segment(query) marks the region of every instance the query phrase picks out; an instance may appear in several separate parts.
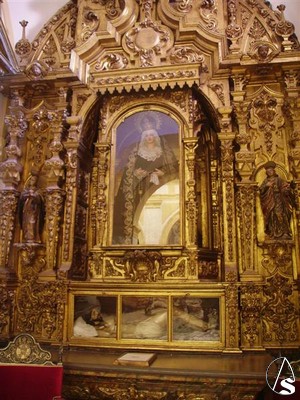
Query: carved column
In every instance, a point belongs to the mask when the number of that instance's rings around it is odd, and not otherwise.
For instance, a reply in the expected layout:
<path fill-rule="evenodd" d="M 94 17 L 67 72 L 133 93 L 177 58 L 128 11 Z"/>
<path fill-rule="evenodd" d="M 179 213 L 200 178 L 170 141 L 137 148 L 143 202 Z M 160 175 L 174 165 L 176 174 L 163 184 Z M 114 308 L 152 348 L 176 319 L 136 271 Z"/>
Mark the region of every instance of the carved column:
<path fill-rule="evenodd" d="M 288 96 L 285 109 L 287 119 L 290 123 L 289 142 L 289 148 L 288 155 L 290 167 L 294 177 L 297 208 L 295 210 L 295 222 L 294 227 L 296 232 L 294 236 L 299 241 L 295 240 L 296 258 L 298 262 L 294 269 L 294 277 L 297 278 L 299 269 L 300 249 L 300 240 L 299 236 L 300 230 L 300 107 L 299 84 L 299 74 L 295 71 L 287 71 L 285 74 L 285 80 Z"/>
<path fill-rule="evenodd" d="M 255 209 L 256 203 L 257 183 L 237 183 L 238 190 L 237 193 L 237 206 L 238 228 L 239 252 L 239 272 L 242 280 L 252 280 L 257 277 L 259 279 L 257 267 L 258 267 L 255 261 L 255 251 L 254 253 L 256 238 Z"/>
<path fill-rule="evenodd" d="M 242 181 L 237 183 L 238 190 L 237 193 L 237 222 L 239 258 L 239 271 L 242 280 L 251 280 L 255 279 L 255 275 L 259 279 L 257 268 L 255 261 L 256 225 L 255 216 L 255 205 L 257 185 L 252 179 L 252 175 L 255 168 L 255 153 L 252 149 L 251 145 L 252 137 L 248 123 L 250 102 L 245 100 L 246 93 L 244 89 L 247 79 L 244 74 L 244 70 L 235 71 L 233 76 L 234 86 L 234 90 L 232 94 L 234 102 L 234 111 L 238 125 L 238 132 L 236 136 L 236 140 L 240 147 L 239 151 L 235 154 L 236 168 Z"/>
<path fill-rule="evenodd" d="M 66 171 L 66 180 L 65 184 L 66 188 L 66 195 L 64 215 L 64 228 L 63 233 L 62 256 L 62 263 L 60 267 L 60 273 L 64 273 L 70 269 L 72 261 L 73 248 L 74 242 L 74 232 L 75 216 L 77 195 L 78 175 L 78 167 L 79 163 L 78 154 L 81 118 L 77 117 L 67 117 L 67 122 L 70 126 L 68 139 L 64 146 L 67 152 Z"/>
<path fill-rule="evenodd" d="M 53 113 L 52 127 L 53 133 L 53 140 L 50 144 L 49 148 L 52 155 L 45 163 L 44 167 L 47 178 L 47 186 L 45 191 L 46 205 L 46 250 L 47 270 L 40 274 L 43 276 L 51 278 L 56 276 L 55 270 L 57 265 L 57 247 L 59 238 L 60 224 L 65 192 L 59 186 L 59 184 L 64 175 L 63 168 L 64 168 L 64 164 L 60 157 L 60 153 L 63 148 L 61 142 L 62 119 L 59 113 Z"/>
<path fill-rule="evenodd" d="M 226 351 L 239 351 L 239 327 L 238 304 L 238 271 L 236 249 L 237 245 L 236 240 L 235 196 L 234 185 L 234 162 L 233 143 L 234 135 L 231 129 L 231 115 L 232 109 L 228 107 L 223 107 L 218 109 L 220 116 L 221 133 L 218 135 L 221 142 L 221 167 L 222 181 L 223 203 L 223 231 L 225 275 L 225 289 L 226 311 Z"/>
<path fill-rule="evenodd" d="M 110 148 L 110 144 L 104 143 L 98 144 L 96 145 L 97 153 L 97 165 L 98 175 L 96 192 L 97 194 L 95 199 L 96 221 L 96 244 L 101 246 L 105 245 L 105 234 L 107 231 L 107 224 L 108 206 L 106 198 L 106 191 L 107 187 L 106 182 L 106 176 L 108 168 L 108 155 Z"/>
<path fill-rule="evenodd" d="M 18 139 L 23 136 L 27 126 L 24 114 L 21 110 L 14 111 L 14 114 L 9 115 L 4 119 L 8 129 L 8 133 L 9 143 L 5 149 L 5 152 L 7 157 L 5 161 L 0 164 L 0 177 L 3 183 L 3 188 L 0 192 L 0 213 L 1 217 L 0 238 L 0 277 L 7 274 L 9 255 L 12 241 L 18 202 L 19 192 L 16 188 L 20 180 L 20 175 L 23 167 L 19 161 L 22 152 L 18 146 Z"/>
<path fill-rule="evenodd" d="M 198 139 L 193 137 L 194 138 L 184 138 L 183 141 L 186 157 L 187 174 L 188 174 L 186 181 L 186 192 L 185 209 L 187 222 L 186 231 L 186 245 L 189 250 L 189 277 L 192 279 L 197 279 L 198 275 L 197 260 L 197 228 L 198 210 L 196 194 L 195 167 L 196 160 L 196 156 L 195 151 L 198 146 Z"/>
<path fill-rule="evenodd" d="M 226 318 L 226 330 L 225 341 L 226 351 L 231 352 L 236 352 L 240 351 L 239 346 L 239 334 L 240 336 L 239 327 L 239 316 L 238 312 L 239 308 L 239 290 L 237 278 L 237 273 L 231 271 L 225 274 L 225 290 L 226 312 L 225 316 Z"/>
<path fill-rule="evenodd" d="M 236 237 L 235 214 L 235 205 L 234 182 L 234 169 L 233 162 L 234 164 L 233 143 L 234 135 L 231 131 L 231 118 L 230 116 L 232 109 L 223 107 L 225 108 L 219 108 L 219 112 L 221 117 L 221 124 L 222 130 L 218 137 L 221 141 L 221 162 L 223 194 L 223 212 L 224 218 L 223 222 L 224 232 L 224 259 L 226 267 L 234 267 L 236 270 Z"/>

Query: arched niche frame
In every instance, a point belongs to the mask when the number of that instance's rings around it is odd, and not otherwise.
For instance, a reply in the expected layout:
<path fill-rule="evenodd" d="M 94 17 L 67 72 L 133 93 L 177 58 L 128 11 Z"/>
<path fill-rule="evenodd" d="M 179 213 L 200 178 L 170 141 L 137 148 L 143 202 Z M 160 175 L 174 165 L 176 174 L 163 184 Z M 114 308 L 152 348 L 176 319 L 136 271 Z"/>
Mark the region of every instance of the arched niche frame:
<path fill-rule="evenodd" d="M 87 254 L 91 254 L 89 269 L 95 276 L 100 277 L 102 273 L 99 267 L 93 272 L 104 251 L 108 256 L 116 251 L 138 247 L 139 243 L 113 243 L 113 232 L 115 199 L 121 180 L 122 173 L 116 178 L 114 162 L 118 157 L 116 140 L 118 128 L 127 120 L 134 125 L 135 116 L 147 112 L 160 113 L 177 126 L 178 133 L 169 131 L 170 137 L 166 138 L 178 164 L 178 173 L 168 174 L 160 182 L 167 184 L 172 181 L 174 185 L 167 189 L 179 192 L 179 208 L 171 211 L 162 224 L 162 243 L 141 244 L 140 248 L 158 248 L 162 250 L 171 249 L 185 257 L 182 252 L 198 249 L 204 249 L 202 259 L 215 259 L 211 252 L 218 247 L 220 236 L 218 232 L 221 218 L 218 208 L 218 201 L 212 202 L 211 197 L 218 198 L 218 175 L 216 111 L 205 94 L 188 89 L 186 93 L 182 90 L 187 105 L 189 99 L 193 98 L 193 105 L 198 104 L 203 110 L 203 117 L 199 117 L 195 106 L 193 120 L 190 113 L 191 108 L 184 109 L 166 99 L 160 94 L 149 96 L 128 95 L 121 108 L 119 105 L 123 98 L 109 97 L 90 98 L 81 116 L 83 121 L 79 147 L 89 152 L 90 163 L 87 207 L 88 217 L 85 236 L 80 238 L 83 248 L 82 257 L 77 254 L 79 246 L 74 244 L 72 278 L 85 279 L 87 272 L 86 264 Z M 140 225 L 138 216 L 142 213 L 142 207 L 156 191 L 153 185 L 136 209 L 136 213 L 133 220 L 138 232 Z M 194 221 L 202 240 L 191 244 L 190 237 Z M 188 209 L 193 201 L 191 210 L 201 210 L 201 216 L 195 215 L 194 220 L 189 219 Z M 155 202 L 165 189 L 163 184 L 158 185 Z M 138 142 L 137 138 L 127 152 L 127 157 Z M 141 137 L 141 130 L 136 129 L 135 138 Z M 202 165 L 198 168 L 197 161 L 200 152 Z M 172 147 L 172 134 L 174 142 L 177 134 L 177 145 Z M 163 131 L 157 126 L 159 136 L 164 136 Z M 128 162 L 125 151 L 123 167 Z M 82 201 L 78 198 L 78 211 L 81 207 Z M 210 179 L 205 178 L 207 174 L 212 175 Z M 202 195 L 198 196 L 197 192 L 202 191 Z M 194 147 L 191 152 L 191 142 Z M 140 234 L 141 239 L 146 235 Z M 200 185 L 194 183 L 199 180 Z M 179 236 L 180 240 L 173 239 Z"/>

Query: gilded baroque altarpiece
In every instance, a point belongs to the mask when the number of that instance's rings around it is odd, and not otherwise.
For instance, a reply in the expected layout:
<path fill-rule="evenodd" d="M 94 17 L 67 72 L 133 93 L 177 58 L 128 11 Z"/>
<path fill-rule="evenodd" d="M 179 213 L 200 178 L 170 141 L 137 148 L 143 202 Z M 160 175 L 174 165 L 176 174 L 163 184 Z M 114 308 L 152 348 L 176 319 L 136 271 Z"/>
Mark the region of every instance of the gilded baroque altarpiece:
<path fill-rule="evenodd" d="M 43 341 L 77 346 L 158 349 L 207 350 L 233 352 L 279 348 L 297 348 L 299 344 L 299 291 L 300 101 L 299 92 L 300 48 L 292 24 L 284 19 L 284 5 L 273 11 L 263 0 L 123 0 L 88 0 L 80 2 L 71 1 L 55 14 L 31 44 L 26 37 L 26 21 L 22 21 L 23 35 L 16 45 L 17 63 L 1 64 L 1 91 L 7 102 L 2 133 L 5 145 L 0 166 L 1 187 L 0 270 L 0 335 L 4 339 L 19 332 L 28 332 Z"/>

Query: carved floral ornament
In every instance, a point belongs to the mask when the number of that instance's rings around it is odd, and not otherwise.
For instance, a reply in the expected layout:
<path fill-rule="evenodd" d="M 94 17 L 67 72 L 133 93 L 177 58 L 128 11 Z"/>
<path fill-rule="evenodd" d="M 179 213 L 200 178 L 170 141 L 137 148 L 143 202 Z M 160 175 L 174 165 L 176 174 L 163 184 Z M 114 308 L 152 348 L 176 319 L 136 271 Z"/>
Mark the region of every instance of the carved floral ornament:
<path fill-rule="evenodd" d="M 151 13 L 153 6 L 156 7 L 156 4 L 151 0 L 142 0 L 140 5 L 141 9 L 141 17 L 142 21 L 138 23 L 125 34 L 123 42 L 124 49 L 130 54 L 139 56 L 139 61 L 140 67 L 147 67 L 154 66 L 159 64 L 160 57 L 165 55 L 168 49 L 172 47 L 174 40 L 173 35 L 171 30 L 159 22 L 153 21 Z"/>
<path fill-rule="evenodd" d="M 23 20 L 19 23 L 22 27 L 22 38 L 16 43 L 15 48 L 16 54 L 21 57 L 25 57 L 29 55 L 31 51 L 32 47 L 30 42 L 29 41 L 26 37 L 26 33 L 25 30 L 28 23 L 28 21 Z"/>

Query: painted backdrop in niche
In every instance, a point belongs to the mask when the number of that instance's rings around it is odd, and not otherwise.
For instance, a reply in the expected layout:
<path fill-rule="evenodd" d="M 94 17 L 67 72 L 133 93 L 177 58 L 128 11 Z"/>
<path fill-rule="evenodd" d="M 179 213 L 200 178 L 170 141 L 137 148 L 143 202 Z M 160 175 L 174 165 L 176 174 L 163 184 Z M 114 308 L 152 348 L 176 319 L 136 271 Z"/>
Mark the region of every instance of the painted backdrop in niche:
<path fill-rule="evenodd" d="M 180 240 L 179 233 L 174 236 L 174 229 L 179 226 L 179 193 L 178 154 L 179 150 L 178 141 L 178 124 L 170 117 L 162 112 L 154 111 L 142 111 L 134 114 L 124 120 L 117 128 L 115 142 L 115 161 L 114 190 L 115 198 L 114 203 L 112 244 L 126 245 L 135 244 L 152 244 L 156 245 L 169 244 L 178 244 Z M 148 235 L 147 230 L 150 226 L 152 231 L 152 238 Z M 170 239 L 173 243 L 167 243 L 168 237 L 165 230 L 168 230 Z M 159 227 L 160 231 L 155 231 Z"/>

